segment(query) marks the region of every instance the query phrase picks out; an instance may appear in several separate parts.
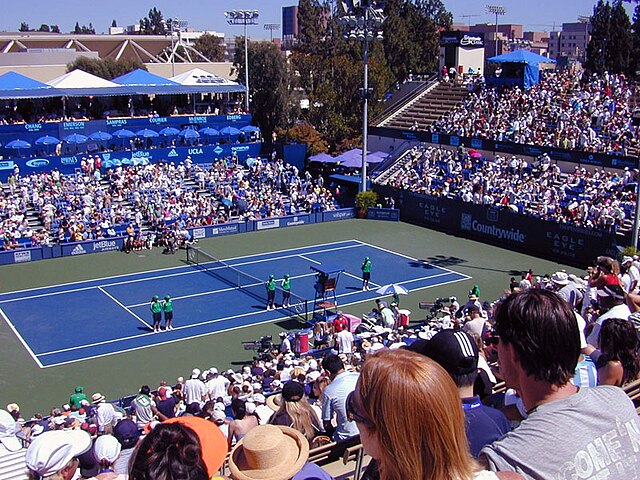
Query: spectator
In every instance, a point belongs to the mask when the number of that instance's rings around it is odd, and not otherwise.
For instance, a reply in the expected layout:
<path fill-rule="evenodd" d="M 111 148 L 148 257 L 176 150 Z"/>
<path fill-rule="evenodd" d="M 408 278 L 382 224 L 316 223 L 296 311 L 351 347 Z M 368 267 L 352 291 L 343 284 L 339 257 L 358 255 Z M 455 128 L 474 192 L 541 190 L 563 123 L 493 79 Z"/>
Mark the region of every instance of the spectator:
<path fill-rule="evenodd" d="M 217 400 L 219 398 L 223 398 L 228 395 L 228 390 L 230 385 L 230 381 L 224 376 L 219 374 L 218 369 L 213 367 L 209 369 L 208 378 L 206 385 L 208 392 L 209 399 L 213 400 Z"/>
<path fill-rule="evenodd" d="M 157 410 L 161 416 L 159 417 L 161 418 L 163 417 L 167 419 L 175 417 L 176 405 L 176 400 L 171 396 L 167 396 L 167 387 L 160 387 L 158 390 L 158 401 L 156 402 L 156 406 Z"/>
<path fill-rule="evenodd" d="M 136 417 L 136 424 L 140 430 L 144 429 L 147 425 L 158 417 L 161 421 L 167 418 L 160 412 L 158 410 L 155 403 L 150 396 L 150 389 L 148 385 L 143 385 L 140 389 L 138 395 L 133 399 L 132 404 Z"/>
<path fill-rule="evenodd" d="M 640 373 L 640 342 L 634 326 L 628 319 L 612 318 L 602 324 L 599 336 L 600 351 L 595 351 L 590 355 L 595 359 L 598 376 L 598 385 L 612 385 L 621 387 L 637 379 Z"/>
<path fill-rule="evenodd" d="M 18 435 L 21 431 L 19 426 L 11 414 L 4 410 L 0 410 L 0 477 L 22 479 L 26 478 L 26 471 L 23 466 L 26 452 Z"/>
<path fill-rule="evenodd" d="M 307 479 L 332 480 L 331 476 L 314 463 L 308 463 L 309 449 L 308 443 L 303 435 L 295 429 L 284 426 L 263 425 L 254 429 L 234 447 L 230 454 L 229 469 L 233 480 L 302 480 Z"/>
<path fill-rule="evenodd" d="M 574 314 L 569 305 L 554 293 L 541 289 L 531 289 L 524 292 L 509 295 L 497 308 L 495 315 L 495 329 L 499 339 L 498 348 L 501 372 L 508 386 L 515 388 L 520 394 L 528 417 L 510 434 L 482 450 L 480 457 L 492 471 L 515 471 L 530 479 L 546 479 L 564 477 L 582 470 L 581 458 L 590 457 L 590 452 L 615 438 L 616 446 L 616 477 L 623 478 L 634 477 L 636 453 L 632 437 L 625 432 L 640 432 L 640 421 L 631 400 L 622 390 L 608 386 L 579 389 L 569 382 L 574 374 L 580 350 L 580 340 Z M 604 462 L 591 464 L 591 475 L 607 475 L 612 467 Z M 621 435 L 611 425 L 619 425 Z"/>
<path fill-rule="evenodd" d="M 38 436 L 29 446 L 26 453 L 26 465 L 29 470 L 31 479 L 71 480 L 75 475 L 79 464 L 78 457 L 90 449 L 92 445 L 91 438 L 86 432 L 77 430 L 64 431 L 64 430 L 45 432 Z"/>
<path fill-rule="evenodd" d="M 259 424 L 257 415 L 248 414 L 246 407 L 246 401 L 236 398 L 231 403 L 231 407 L 234 418 L 229 424 L 229 431 L 227 436 L 229 448 L 231 447 L 233 443 L 238 441 L 244 437 L 248 432 Z"/>
<path fill-rule="evenodd" d="M 118 441 L 122 448 L 119 456 L 114 465 L 114 470 L 116 474 L 127 474 L 129 460 L 139 439 L 141 434 L 136 425 L 130 418 L 124 418 L 117 423 L 113 429 L 113 435 Z"/>
<path fill-rule="evenodd" d="M 115 473 L 113 467 L 118 458 L 119 458 L 122 446 L 114 436 L 110 435 L 102 435 L 95 440 L 93 454 L 99 465 L 99 474 L 92 477 L 98 480 L 126 480 L 128 475 Z"/>
<path fill-rule="evenodd" d="M 618 277 L 612 274 L 606 277 L 606 283 L 603 287 L 596 290 L 598 301 L 600 308 L 600 313 L 587 339 L 588 346 L 583 353 L 590 354 L 595 348 L 599 348 L 599 341 L 600 329 L 605 322 L 612 318 L 620 318 L 627 319 L 631 313 L 625 302 L 626 298 L 623 289 L 618 283 Z"/>
<path fill-rule="evenodd" d="M 105 396 L 100 393 L 96 393 L 92 395 L 92 400 L 95 410 L 97 430 L 99 434 L 111 434 L 113 431 L 113 426 L 116 422 L 115 410 L 112 404 L 106 401 Z"/>
<path fill-rule="evenodd" d="M 420 340 L 413 343 L 408 349 L 426 356 L 434 360 L 447 371 L 456 385 L 463 407 L 465 418 L 465 426 L 470 449 L 473 456 L 477 457 L 483 447 L 502 437 L 511 430 L 511 425 L 503 413 L 493 408 L 483 405 L 480 397 L 474 394 L 474 384 L 478 376 L 478 361 L 479 355 L 476 343 L 472 337 L 464 332 L 456 331 L 450 329 L 439 332 L 429 340 Z"/>
<path fill-rule="evenodd" d="M 347 417 L 345 404 L 348 394 L 354 390 L 358 377 L 357 373 L 346 372 L 344 366 L 343 362 L 337 355 L 329 355 L 323 359 L 322 364 L 323 369 L 327 371 L 332 381 L 322 392 L 322 418 L 324 425 L 324 429 L 328 435 L 332 437 L 334 441 L 344 441 L 358 434 L 357 428 L 354 422 Z M 332 424 L 334 414 L 336 417 L 337 426 L 334 428 Z"/>
<path fill-rule="evenodd" d="M 348 415 L 357 423 L 364 450 L 377 462 L 380 480 L 404 479 L 415 480 L 427 478 L 437 480 L 454 479 L 482 479 L 501 478 L 481 470 L 469 452 L 460 400 L 454 384 L 448 374 L 435 362 L 413 352 L 400 349 L 381 351 L 366 360 L 355 390 L 347 400 Z"/>
<path fill-rule="evenodd" d="M 186 405 L 190 405 L 194 402 L 201 406 L 206 399 L 207 391 L 205 384 L 199 379 L 201 372 L 198 368 L 193 368 L 190 379 L 189 379 L 184 383 L 183 390 Z"/>
<path fill-rule="evenodd" d="M 88 400 L 88 398 L 86 394 L 84 394 L 84 388 L 81 386 L 77 386 L 75 389 L 75 393 L 71 395 L 69 402 L 70 405 L 75 407 L 80 408 L 82 400 Z"/>
<path fill-rule="evenodd" d="M 305 397 L 304 385 L 296 381 L 290 381 L 284 385 L 281 395 L 269 397 L 276 400 L 277 409 L 268 422 L 270 425 L 281 425 L 291 427 L 302 433 L 311 445 L 315 437 L 321 434 L 323 430 L 319 419 Z"/>

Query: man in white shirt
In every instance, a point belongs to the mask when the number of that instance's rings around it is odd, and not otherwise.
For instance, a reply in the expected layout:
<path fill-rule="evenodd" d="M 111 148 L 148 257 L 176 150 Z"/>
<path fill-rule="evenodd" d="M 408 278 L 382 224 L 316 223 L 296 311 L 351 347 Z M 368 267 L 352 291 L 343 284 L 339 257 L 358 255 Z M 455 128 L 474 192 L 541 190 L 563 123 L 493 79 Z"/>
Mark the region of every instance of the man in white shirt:
<path fill-rule="evenodd" d="M 201 371 L 197 368 L 192 370 L 191 378 L 185 382 L 183 389 L 186 405 L 196 402 L 201 406 L 202 406 L 207 394 L 207 389 L 204 383 L 199 378 Z"/>
<path fill-rule="evenodd" d="M 354 345 L 354 338 L 351 332 L 347 329 L 343 329 L 335 335 L 336 344 L 338 348 L 338 352 L 341 354 L 345 354 L 349 356 L 352 354 Z"/>

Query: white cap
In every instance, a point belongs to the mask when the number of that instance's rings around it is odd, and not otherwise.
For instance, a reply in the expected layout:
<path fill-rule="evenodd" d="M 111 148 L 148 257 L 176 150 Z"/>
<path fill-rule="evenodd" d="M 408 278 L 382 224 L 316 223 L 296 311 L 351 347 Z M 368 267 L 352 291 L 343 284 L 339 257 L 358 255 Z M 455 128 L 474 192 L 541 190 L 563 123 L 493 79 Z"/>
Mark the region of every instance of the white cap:
<path fill-rule="evenodd" d="M 56 430 L 45 432 L 38 436 L 30 445 L 27 450 L 25 460 L 27 467 L 42 477 L 46 477 L 55 474 L 64 468 L 69 461 L 90 449 L 92 444 L 90 435 L 86 432 L 81 430 Z"/>
<path fill-rule="evenodd" d="M 191 378 L 197 378 L 201 373 L 200 369 L 196 368 L 192 369 Z"/>
<path fill-rule="evenodd" d="M 113 435 L 103 435 L 98 437 L 94 445 L 94 456 L 99 462 L 103 460 L 107 461 L 109 464 L 113 464 L 119 456 L 122 447 L 119 441 Z"/>

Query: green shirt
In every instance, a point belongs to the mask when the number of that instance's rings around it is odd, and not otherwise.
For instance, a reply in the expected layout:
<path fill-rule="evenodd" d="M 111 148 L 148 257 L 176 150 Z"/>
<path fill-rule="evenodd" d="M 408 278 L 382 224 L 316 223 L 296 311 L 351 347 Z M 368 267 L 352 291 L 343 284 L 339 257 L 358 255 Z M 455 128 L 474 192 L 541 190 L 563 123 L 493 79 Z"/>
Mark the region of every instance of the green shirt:
<path fill-rule="evenodd" d="M 70 399 L 69 404 L 73 406 L 74 405 L 79 408 L 81 407 L 81 401 L 84 400 L 88 400 L 88 398 L 86 394 L 79 392 L 80 393 L 75 393 L 71 395 Z"/>
<path fill-rule="evenodd" d="M 163 304 L 163 308 L 164 312 L 172 312 L 173 308 L 173 304 L 172 300 L 165 300 Z"/>
<path fill-rule="evenodd" d="M 291 282 L 290 278 L 284 278 L 282 282 L 282 289 L 288 291 L 291 289 Z"/>
<path fill-rule="evenodd" d="M 267 282 L 266 287 L 267 285 L 267 290 L 271 291 L 275 291 L 276 287 L 276 283 L 274 279 L 271 279 Z"/>
<path fill-rule="evenodd" d="M 370 273 L 371 271 L 371 261 L 369 260 L 365 260 L 365 262 L 363 263 L 361 268 L 363 273 Z"/>
<path fill-rule="evenodd" d="M 152 301 L 152 302 L 150 306 L 152 313 L 160 313 L 162 310 L 162 304 L 158 301 Z"/>

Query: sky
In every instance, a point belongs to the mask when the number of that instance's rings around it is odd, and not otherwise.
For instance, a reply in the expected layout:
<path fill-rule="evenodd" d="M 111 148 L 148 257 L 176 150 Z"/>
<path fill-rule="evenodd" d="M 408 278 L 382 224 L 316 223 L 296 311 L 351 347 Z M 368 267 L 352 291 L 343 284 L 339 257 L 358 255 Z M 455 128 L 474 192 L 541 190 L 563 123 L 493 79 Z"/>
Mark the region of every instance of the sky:
<path fill-rule="evenodd" d="M 155 0 L 103 0 L 0 0 L 2 11 L 0 18 L 0 31 L 17 31 L 22 21 L 28 23 L 31 28 L 38 28 L 42 23 L 59 25 L 62 31 L 71 32 L 77 20 L 81 25 L 92 23 L 98 33 L 106 33 L 114 18 L 120 26 L 132 25 L 147 14 L 150 8 L 157 7 L 166 19 L 172 17 L 189 22 L 189 29 L 222 31 L 227 36 L 241 34 L 242 26 L 228 26 L 223 12 L 235 9 L 259 10 L 260 14 L 258 25 L 249 27 L 249 38 L 260 39 L 269 38 L 269 31 L 264 29 L 264 24 L 282 24 L 281 7 L 297 4 L 297 0 Z M 444 0 L 445 6 L 454 16 L 454 22 L 468 24 L 495 22 L 495 15 L 486 13 L 486 5 L 500 5 L 506 9 L 506 14 L 499 19 L 499 23 L 523 24 L 526 30 L 551 31 L 555 25 L 558 30 L 562 23 L 576 21 L 579 15 L 590 15 L 596 0 L 489 0 L 485 2 L 476 0 Z M 630 17 L 633 7 L 626 3 Z"/>

